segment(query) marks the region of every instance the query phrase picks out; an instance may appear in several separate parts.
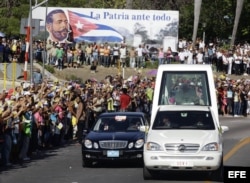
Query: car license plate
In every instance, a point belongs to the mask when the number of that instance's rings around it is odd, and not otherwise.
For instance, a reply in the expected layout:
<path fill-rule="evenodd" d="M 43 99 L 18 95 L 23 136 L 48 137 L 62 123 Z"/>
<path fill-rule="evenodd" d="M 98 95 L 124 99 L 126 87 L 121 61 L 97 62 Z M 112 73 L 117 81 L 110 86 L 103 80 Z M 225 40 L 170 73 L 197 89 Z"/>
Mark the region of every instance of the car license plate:
<path fill-rule="evenodd" d="M 119 157 L 119 151 L 113 150 L 108 150 L 107 153 L 107 157 Z"/>
<path fill-rule="evenodd" d="M 172 166 L 181 167 L 193 167 L 193 162 L 187 161 L 175 161 L 177 162 L 173 162 L 172 165 Z"/>

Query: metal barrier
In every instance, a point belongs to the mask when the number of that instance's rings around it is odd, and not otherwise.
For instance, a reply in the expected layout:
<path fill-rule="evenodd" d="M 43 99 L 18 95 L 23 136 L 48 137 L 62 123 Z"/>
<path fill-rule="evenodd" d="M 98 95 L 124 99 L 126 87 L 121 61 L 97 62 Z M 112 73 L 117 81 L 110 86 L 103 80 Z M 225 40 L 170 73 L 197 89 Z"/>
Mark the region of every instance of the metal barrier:
<path fill-rule="evenodd" d="M 12 63 L 1 63 L 0 66 L 1 71 L 2 69 L 3 77 L 3 89 L 6 90 L 7 86 L 7 80 L 8 82 L 10 81 L 12 82 L 11 86 L 13 87 L 11 88 L 15 88 L 16 83 L 17 79 L 17 78 L 21 76 L 21 69 L 22 71 L 20 64 L 19 64 L 15 62 L 10 62 Z"/>

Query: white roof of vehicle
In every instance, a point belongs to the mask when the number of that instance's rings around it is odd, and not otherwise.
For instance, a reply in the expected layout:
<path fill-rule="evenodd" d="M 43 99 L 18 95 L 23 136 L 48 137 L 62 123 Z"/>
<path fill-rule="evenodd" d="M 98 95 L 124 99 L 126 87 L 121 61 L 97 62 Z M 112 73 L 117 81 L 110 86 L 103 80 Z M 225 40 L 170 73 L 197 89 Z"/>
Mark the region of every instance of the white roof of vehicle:
<path fill-rule="evenodd" d="M 171 64 L 171 66 L 167 64 L 161 64 L 163 65 L 159 65 L 158 70 L 159 73 L 159 70 L 168 71 L 206 71 L 211 70 L 212 72 L 212 67 L 210 65 L 204 64 L 205 65 L 201 64 L 195 64 L 197 65 L 191 64 Z"/>
<path fill-rule="evenodd" d="M 193 106 L 187 105 L 189 106 L 177 105 L 166 105 L 162 106 L 159 106 L 159 111 L 209 111 L 209 107 L 207 106 Z"/>

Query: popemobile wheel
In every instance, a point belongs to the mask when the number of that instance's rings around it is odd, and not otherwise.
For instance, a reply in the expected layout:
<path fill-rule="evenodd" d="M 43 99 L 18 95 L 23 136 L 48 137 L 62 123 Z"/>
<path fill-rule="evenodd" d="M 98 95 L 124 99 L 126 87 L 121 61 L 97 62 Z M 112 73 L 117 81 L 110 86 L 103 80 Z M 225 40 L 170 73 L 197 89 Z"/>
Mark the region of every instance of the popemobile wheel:
<path fill-rule="evenodd" d="M 211 171 L 209 174 L 209 176 L 212 181 L 216 181 L 223 182 L 224 172 L 223 160 L 222 159 L 220 166 L 217 170 Z"/>
<path fill-rule="evenodd" d="M 152 180 L 153 178 L 153 172 L 147 168 L 146 168 L 144 164 L 143 169 L 143 176 L 144 180 Z"/>

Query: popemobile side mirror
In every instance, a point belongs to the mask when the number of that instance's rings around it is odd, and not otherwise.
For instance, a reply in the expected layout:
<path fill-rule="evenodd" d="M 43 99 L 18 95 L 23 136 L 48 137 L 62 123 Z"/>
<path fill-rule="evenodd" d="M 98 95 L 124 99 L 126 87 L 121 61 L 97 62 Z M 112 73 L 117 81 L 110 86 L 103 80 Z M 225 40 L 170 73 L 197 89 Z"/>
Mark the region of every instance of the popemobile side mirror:
<path fill-rule="evenodd" d="M 229 131 L 229 127 L 227 126 L 221 126 L 221 132 L 223 133 L 227 131 Z"/>

